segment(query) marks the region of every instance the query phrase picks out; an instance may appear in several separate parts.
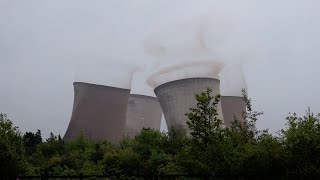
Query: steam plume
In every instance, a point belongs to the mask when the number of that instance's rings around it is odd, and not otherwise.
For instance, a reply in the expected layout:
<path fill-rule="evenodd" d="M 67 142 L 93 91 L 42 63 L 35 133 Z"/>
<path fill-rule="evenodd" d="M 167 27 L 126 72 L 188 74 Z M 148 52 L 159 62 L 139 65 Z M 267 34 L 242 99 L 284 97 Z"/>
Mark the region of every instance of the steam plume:
<path fill-rule="evenodd" d="M 159 61 L 153 74 L 149 76 L 147 82 L 150 86 L 155 87 L 169 81 L 180 79 L 195 77 L 210 77 L 219 79 L 219 74 L 227 60 L 221 60 L 218 51 L 218 45 L 222 43 L 221 39 L 223 33 L 220 28 L 226 26 L 220 23 L 211 23 L 208 15 L 204 15 L 199 17 L 188 20 L 182 23 L 180 22 L 174 22 L 178 24 L 171 25 L 168 27 L 176 27 L 164 33 L 160 32 L 159 38 L 148 39 L 145 44 L 145 51 L 155 57 Z"/>
<path fill-rule="evenodd" d="M 148 78 L 147 82 L 150 86 L 155 88 L 156 87 L 164 83 L 171 81 L 185 78 L 200 77 L 207 77 L 219 79 L 219 74 L 222 68 L 223 68 L 223 64 L 215 61 L 212 61 L 208 60 L 210 61 L 205 61 L 185 62 L 181 64 L 171 65 L 168 67 L 162 68 Z"/>

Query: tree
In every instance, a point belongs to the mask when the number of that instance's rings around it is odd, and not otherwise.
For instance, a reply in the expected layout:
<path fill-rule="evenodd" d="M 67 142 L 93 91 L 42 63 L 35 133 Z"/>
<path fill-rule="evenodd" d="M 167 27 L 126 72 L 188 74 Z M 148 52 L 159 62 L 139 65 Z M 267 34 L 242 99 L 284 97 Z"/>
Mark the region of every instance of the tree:
<path fill-rule="evenodd" d="M 258 121 L 258 117 L 262 115 L 264 112 L 254 111 L 252 105 L 251 100 L 245 90 L 242 90 L 245 103 L 246 101 L 246 110 L 243 114 L 244 122 L 242 122 L 236 119 L 233 121 L 231 128 L 226 129 L 226 137 L 232 145 L 229 149 L 232 153 L 228 156 L 229 160 L 228 165 L 228 169 L 230 169 L 231 175 L 252 176 L 264 176 L 269 174 L 280 175 L 284 175 L 284 149 L 282 144 L 279 140 L 279 138 L 275 137 L 268 133 L 268 130 L 258 130 L 256 127 L 256 122 Z"/>
<path fill-rule="evenodd" d="M 23 141 L 20 133 L 17 127 L 13 126 L 13 125 L 12 121 L 7 118 L 6 114 L 0 114 L 0 174 L 3 176 L 13 176 L 18 175 L 25 174 L 27 170 L 27 163 L 24 154 L 24 150 Z"/>
<path fill-rule="evenodd" d="M 234 153 L 236 154 L 238 165 L 236 173 L 236 175 L 247 176 L 258 176 L 262 177 L 267 176 L 285 176 L 285 158 L 284 154 L 285 150 L 278 138 L 275 137 L 268 133 L 264 132 L 265 133 L 260 134 L 255 143 L 250 142 L 240 145 L 233 149 Z"/>
<path fill-rule="evenodd" d="M 201 145 L 208 146 L 211 140 L 214 139 L 213 135 L 220 132 L 222 127 L 222 120 L 218 118 L 218 113 L 217 106 L 220 101 L 220 95 L 214 96 L 216 97 L 211 96 L 211 94 L 212 90 L 208 88 L 206 91 L 199 94 L 196 94 L 195 97 L 197 101 L 196 107 L 194 108 L 190 108 L 190 112 L 185 114 L 188 118 L 189 119 L 187 123 L 191 131 L 191 134 L 194 141 L 195 141 Z"/>
<path fill-rule="evenodd" d="M 199 174 L 212 175 L 212 176 L 221 174 L 221 166 L 224 162 L 224 157 L 226 152 L 224 148 L 229 146 L 226 143 L 224 136 L 225 136 L 225 131 L 222 127 L 222 120 L 218 118 L 218 113 L 217 106 L 220 101 L 220 95 L 216 95 L 214 98 L 211 94 L 212 90 L 208 88 L 206 91 L 195 95 L 197 103 L 195 108 L 190 108 L 190 112 L 185 114 L 189 119 L 187 123 L 191 131 L 192 140 L 191 141 L 191 147 L 186 147 L 182 154 L 187 157 L 186 159 L 180 158 L 184 162 L 179 164 L 185 167 L 186 172 L 190 171 L 193 174 Z"/>
<path fill-rule="evenodd" d="M 263 112 L 255 111 L 254 112 L 252 105 L 251 100 L 248 96 L 248 94 L 244 88 L 242 92 L 244 100 L 246 104 L 246 111 L 242 113 L 243 119 L 246 121 L 242 122 L 235 118 L 232 124 L 231 128 L 227 129 L 228 133 L 235 145 L 239 145 L 247 143 L 255 142 L 258 138 L 259 134 L 268 132 L 266 131 L 268 130 L 258 131 L 256 127 L 256 123 L 258 119 L 259 116 L 263 115 Z"/>
<path fill-rule="evenodd" d="M 52 133 L 50 133 L 50 137 L 44 142 L 38 144 L 36 148 L 36 152 L 31 155 L 28 159 L 29 163 L 33 165 L 34 169 L 34 174 L 37 175 L 57 175 L 62 174 L 63 170 L 61 164 L 62 164 L 64 159 L 63 158 L 66 151 L 65 150 L 65 146 L 60 136 L 56 136 Z"/>
<path fill-rule="evenodd" d="M 24 144 L 26 152 L 27 157 L 28 156 L 32 156 L 31 155 L 36 152 L 37 145 L 41 143 L 42 142 L 41 131 L 39 130 L 38 129 L 36 133 L 30 132 L 26 132 L 23 137 Z"/>
<path fill-rule="evenodd" d="M 141 159 L 141 170 L 138 172 L 140 173 L 148 175 L 155 175 L 159 174 L 159 170 L 160 166 L 165 166 L 167 162 L 168 159 L 166 155 L 165 149 L 167 144 L 166 144 L 168 140 L 168 136 L 165 134 L 155 130 L 148 128 L 144 128 L 139 135 L 136 136 L 132 145 L 132 150 L 138 154 Z"/>
<path fill-rule="evenodd" d="M 281 137 L 286 150 L 287 168 L 288 166 L 287 173 L 290 175 L 299 176 L 301 177 L 313 175 L 320 175 L 320 138 L 320 114 L 315 115 L 309 108 L 306 112 L 306 115 L 302 117 L 298 117 L 296 113 L 290 114 L 287 118 L 287 128 L 282 130 L 281 131 Z"/>

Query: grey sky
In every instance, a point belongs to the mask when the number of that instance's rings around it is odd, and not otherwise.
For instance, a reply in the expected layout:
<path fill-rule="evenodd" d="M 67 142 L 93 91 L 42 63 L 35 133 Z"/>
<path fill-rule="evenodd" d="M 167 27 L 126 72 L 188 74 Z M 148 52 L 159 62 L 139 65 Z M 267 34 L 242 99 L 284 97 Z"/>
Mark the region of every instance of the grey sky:
<path fill-rule="evenodd" d="M 258 123 L 259 128 L 268 128 L 274 132 L 284 127 L 285 119 L 288 112 L 303 113 L 309 105 L 314 112 L 320 112 L 320 78 L 318 69 L 320 65 L 320 23 L 319 0 L 299 1 L 292 0 L 244 1 L 226 1 L 222 2 L 209 0 L 180 0 L 176 1 L 166 0 L 151 1 L 147 0 L 129 1 L 110 0 L 106 1 L 24 1 L 0 0 L 0 112 L 6 113 L 22 131 L 41 129 L 46 137 L 49 132 L 64 134 L 70 119 L 73 100 L 73 92 L 72 81 L 77 80 L 85 80 L 118 87 L 129 87 L 128 72 L 137 67 L 141 70 L 133 76 L 132 92 L 153 95 L 152 88 L 148 87 L 145 82 L 150 73 L 158 68 L 157 64 L 169 66 L 173 62 L 160 60 L 145 52 L 146 39 L 162 40 L 166 38 L 179 44 L 179 32 L 173 30 L 182 22 L 193 23 L 192 19 L 197 19 L 204 16 L 210 24 L 208 35 L 214 38 L 207 42 L 217 49 L 221 61 L 244 59 L 244 71 L 249 93 L 257 110 L 263 110 L 265 114 Z"/>

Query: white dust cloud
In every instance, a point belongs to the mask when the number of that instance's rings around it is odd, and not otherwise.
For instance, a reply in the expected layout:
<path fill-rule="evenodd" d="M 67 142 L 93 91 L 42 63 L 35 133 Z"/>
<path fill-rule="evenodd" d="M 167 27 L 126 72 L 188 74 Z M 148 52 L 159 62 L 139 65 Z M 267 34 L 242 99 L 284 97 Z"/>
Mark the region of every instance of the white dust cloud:
<path fill-rule="evenodd" d="M 147 83 L 151 86 L 155 88 L 156 87 L 167 82 L 182 79 L 197 77 L 207 77 L 219 79 L 219 73 L 223 67 L 223 64 L 218 62 L 212 61 L 198 61 L 194 62 L 190 61 L 192 62 L 186 62 L 182 64 L 172 65 L 168 67 L 164 68 L 162 68 L 148 78 Z"/>
<path fill-rule="evenodd" d="M 156 87 L 164 83 L 175 80 L 196 77 L 204 77 L 220 79 L 220 73 L 224 66 L 228 66 L 228 64 L 241 64 L 246 57 L 248 61 L 253 58 L 248 55 L 248 48 L 243 46 L 240 42 L 243 42 L 241 38 L 236 38 L 232 39 L 231 37 L 235 37 L 235 24 L 233 24 L 231 18 L 227 17 L 223 14 L 211 13 L 209 12 L 198 16 L 183 18 L 178 18 L 169 23 L 156 31 L 146 39 L 144 45 L 146 53 L 152 55 L 157 61 L 156 67 L 153 72 L 149 77 L 147 83 L 152 87 Z M 239 87 L 246 87 L 244 77 L 242 72 L 241 66 L 237 66 L 237 71 L 226 71 L 223 76 L 231 76 L 239 78 L 239 72 L 241 81 L 232 81 L 233 85 L 229 85 L 232 82 L 230 81 L 221 85 L 227 84 L 228 87 L 223 88 L 227 93 L 238 91 Z M 224 80 L 229 78 L 222 78 Z"/>

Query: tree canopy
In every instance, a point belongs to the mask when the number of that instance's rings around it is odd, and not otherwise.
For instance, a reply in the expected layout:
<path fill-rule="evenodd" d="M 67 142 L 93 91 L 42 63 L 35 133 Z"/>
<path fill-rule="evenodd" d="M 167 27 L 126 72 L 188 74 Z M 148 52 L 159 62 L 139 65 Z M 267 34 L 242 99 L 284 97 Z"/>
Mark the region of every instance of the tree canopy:
<path fill-rule="evenodd" d="M 222 120 L 218 118 L 217 106 L 220 100 L 220 95 L 216 96 L 211 95 L 212 90 L 208 89 L 204 92 L 196 95 L 197 105 L 185 113 L 189 120 L 187 123 L 191 132 L 190 136 L 184 136 L 177 130 L 173 129 L 167 133 L 161 132 L 146 128 L 133 139 L 125 139 L 117 146 L 106 141 L 96 142 L 87 139 L 82 135 L 73 141 L 64 142 L 60 136 L 51 133 L 49 139 L 43 140 L 41 131 L 33 132 L 26 132 L 23 136 L 5 114 L 0 114 L 0 173 L 7 176 L 26 175 L 57 175 L 61 176 L 72 175 L 103 175 L 119 179 L 124 179 L 142 177 L 174 175 L 189 177 L 209 177 L 213 178 L 226 177 L 244 178 L 249 177 L 298 177 L 303 178 L 320 175 L 320 114 L 313 114 L 309 108 L 304 116 L 299 117 L 296 113 L 288 114 L 286 127 L 276 135 L 271 134 L 266 130 L 259 130 L 255 127 L 259 117 L 262 113 L 253 110 L 250 99 L 245 91 L 243 92 L 247 107 L 247 111 L 242 114 L 246 122 L 235 120 L 230 128 L 224 128 Z"/>

